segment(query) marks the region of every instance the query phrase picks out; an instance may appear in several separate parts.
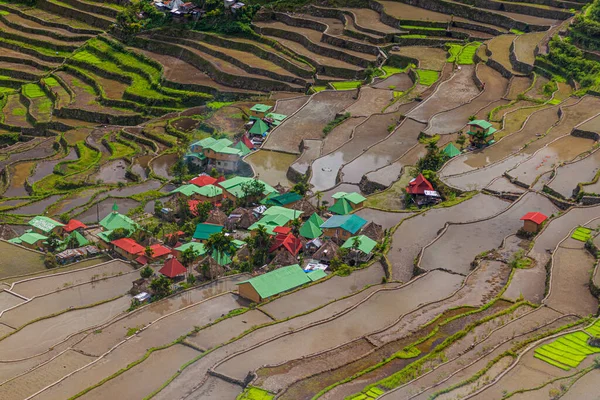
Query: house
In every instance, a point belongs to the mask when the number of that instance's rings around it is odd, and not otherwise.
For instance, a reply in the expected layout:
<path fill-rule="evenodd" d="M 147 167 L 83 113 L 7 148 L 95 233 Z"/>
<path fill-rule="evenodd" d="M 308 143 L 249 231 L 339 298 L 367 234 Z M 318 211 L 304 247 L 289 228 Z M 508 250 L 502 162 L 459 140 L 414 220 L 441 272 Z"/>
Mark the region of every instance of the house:
<path fill-rule="evenodd" d="M 225 225 L 229 230 L 242 229 L 247 229 L 258 220 L 253 214 L 252 210 L 240 207 L 238 207 L 228 216 L 227 221 Z"/>
<path fill-rule="evenodd" d="M 89 245 L 73 249 L 68 249 L 56 254 L 56 258 L 58 263 L 62 265 L 73 262 L 76 262 L 86 258 L 87 257 L 94 256 L 100 253 L 100 250 L 95 246 Z"/>
<path fill-rule="evenodd" d="M 384 231 L 382 226 L 371 221 L 363 228 L 361 234 L 364 235 L 377 242 L 382 240 L 384 236 Z"/>
<path fill-rule="evenodd" d="M 335 215 L 331 217 L 320 226 L 323 231 L 325 237 L 331 238 L 339 242 L 343 242 L 360 231 L 363 226 L 366 225 L 367 221 L 355 214 L 349 215 Z"/>
<path fill-rule="evenodd" d="M 196 227 L 195 231 L 193 235 L 193 239 L 203 242 L 205 241 L 213 234 L 221 232 L 224 226 L 205 223 L 199 223 Z"/>
<path fill-rule="evenodd" d="M 448 143 L 444 148 L 442 151 L 448 158 L 452 158 L 456 156 L 461 154 L 460 150 L 452 143 Z"/>
<path fill-rule="evenodd" d="M 269 262 L 268 267 L 269 265 L 269 270 L 273 270 L 280 267 L 294 264 L 298 263 L 297 257 L 286 251 L 280 251 L 276 253 L 274 258 Z"/>
<path fill-rule="evenodd" d="M 187 272 L 187 270 L 181 263 L 178 259 L 174 257 L 169 257 L 165 262 L 163 266 L 159 271 L 159 273 L 169 278 L 173 279 L 180 276 L 184 276 Z"/>
<path fill-rule="evenodd" d="M 335 242 L 328 240 L 322 244 L 318 250 L 312 255 L 312 258 L 320 263 L 328 265 L 334 257 L 338 254 L 339 250 L 339 246 Z"/>
<path fill-rule="evenodd" d="M 360 235 L 351 237 L 346 240 L 340 248 L 349 249 L 353 253 L 357 252 L 356 257 L 359 261 L 365 262 L 369 259 L 373 250 L 377 244 L 377 242 L 364 235 Z"/>
<path fill-rule="evenodd" d="M 330 208 L 329 206 L 329 211 L 339 215 L 344 215 L 349 213 L 353 210 L 363 207 L 366 200 L 366 198 L 358 193 L 354 192 L 349 193 L 343 192 L 336 192 L 332 197 L 336 201 Z"/>
<path fill-rule="evenodd" d="M 131 261 L 144 254 L 145 248 L 139 244 L 134 240 L 130 238 L 121 238 L 111 242 L 112 250 L 127 260 Z"/>
<path fill-rule="evenodd" d="M 195 186 L 197 185 L 185 185 L 185 186 L 194 188 L 190 192 L 192 196 L 186 196 L 192 198 L 196 205 L 200 202 L 209 202 L 213 204 L 220 203 L 223 198 L 223 189 L 217 186 L 211 184 L 200 187 Z M 181 192 L 184 196 L 186 191 Z"/>
<path fill-rule="evenodd" d="M 212 210 L 211 210 L 207 219 L 205 222 L 211 224 L 220 225 L 224 226 L 228 220 L 228 216 L 221 210 L 217 208 Z"/>
<path fill-rule="evenodd" d="M 202 257 L 206 254 L 206 251 L 203 244 L 199 242 L 189 242 L 178 247 L 173 250 L 173 255 L 176 256 L 181 262 L 181 257 L 183 252 L 189 249 L 191 249 L 196 252 L 197 256 L 196 260 Z"/>
<path fill-rule="evenodd" d="M 69 245 L 74 243 L 76 247 L 83 247 L 89 245 L 90 243 L 78 230 L 74 230 L 62 240 L 60 245 L 57 250 L 61 251 L 67 249 Z"/>
<path fill-rule="evenodd" d="M 49 238 L 36 232 L 27 232 L 20 236 L 7 241 L 11 243 L 20 245 L 28 248 L 37 250 L 44 247 L 44 243 Z"/>
<path fill-rule="evenodd" d="M 291 233 L 292 229 L 291 227 L 282 226 L 278 226 L 273 229 L 273 232 L 276 234 L 282 234 L 286 235 Z"/>
<path fill-rule="evenodd" d="M 492 144 L 495 142 L 494 135 L 497 130 L 494 128 L 490 122 L 483 120 L 473 120 L 468 123 L 467 128 L 468 129 L 467 133 L 471 138 L 471 144 L 480 147 L 487 144 Z"/>
<path fill-rule="evenodd" d="M 252 139 L 257 139 L 261 140 L 265 138 L 267 135 L 270 128 L 269 127 L 264 121 L 260 119 L 256 119 L 252 126 L 251 127 L 248 131 L 248 136 Z"/>
<path fill-rule="evenodd" d="M 258 303 L 280 294 L 296 288 L 312 281 L 297 263 L 277 269 L 242 282 L 237 283 L 239 295 L 253 302 Z"/>
<path fill-rule="evenodd" d="M 127 229 L 131 233 L 132 233 L 139 229 L 139 225 L 129 217 L 118 213 L 118 207 L 116 203 L 113 206 L 113 211 L 103 219 L 99 222 L 100 226 L 104 229 L 106 234 L 116 229 Z"/>
<path fill-rule="evenodd" d="M 32 231 L 39 234 L 48 236 L 53 233 L 60 236 L 63 231 L 64 224 L 47 217 L 43 216 L 36 216 L 31 220 L 27 223 L 32 227 Z"/>
<path fill-rule="evenodd" d="M 270 206 L 279 206 L 287 208 L 294 208 L 294 205 L 302 199 L 302 196 L 297 193 L 293 192 L 290 192 L 279 195 L 269 196 L 265 203 Z"/>
<path fill-rule="evenodd" d="M 231 147 L 238 150 L 239 150 L 241 154 L 241 158 L 251 153 L 253 148 L 254 148 L 254 143 L 253 145 L 250 141 L 250 145 L 248 145 L 242 140 L 240 140 Z M 243 138 L 244 139 L 248 140 L 245 135 Z"/>
<path fill-rule="evenodd" d="M 278 227 L 286 226 L 291 220 L 288 216 L 280 214 L 274 214 L 272 215 L 266 215 L 256 222 L 251 225 L 247 230 L 254 231 L 260 227 L 264 227 L 269 234 L 274 235 L 277 233 L 274 230 Z"/>
<path fill-rule="evenodd" d="M 287 117 L 287 115 L 280 114 L 274 113 L 268 113 L 265 118 L 269 124 L 273 126 L 277 126 L 281 124 Z"/>
<path fill-rule="evenodd" d="M 279 206 L 272 206 L 267 209 L 267 210 L 263 212 L 263 218 L 264 216 L 275 215 L 283 215 L 287 217 L 290 221 L 301 217 L 302 213 L 302 211 L 287 208 Z"/>
<path fill-rule="evenodd" d="M 172 250 L 169 248 L 160 244 L 155 244 L 148 247 L 152 252 L 151 256 L 147 255 L 145 249 L 143 254 L 142 254 L 134 260 L 142 265 L 145 265 L 152 262 L 161 261 L 165 259 L 172 254 Z"/>
<path fill-rule="evenodd" d="M 14 238 L 18 236 L 18 235 L 9 225 L 3 224 L 4 225 L 0 225 L 0 239 L 9 240 Z"/>
<path fill-rule="evenodd" d="M 273 107 L 271 106 L 265 105 L 258 103 L 260 104 L 256 104 L 252 107 L 249 109 L 251 116 L 253 116 L 259 118 L 264 118 L 269 110 Z"/>
<path fill-rule="evenodd" d="M 225 267 L 218 262 L 211 256 L 207 256 L 198 266 L 196 269 L 202 276 L 204 279 L 211 280 L 215 279 L 224 275 L 226 271 Z"/>
<path fill-rule="evenodd" d="M 237 170 L 239 161 L 242 155 L 241 151 L 230 146 L 234 143 L 226 138 L 220 139 L 216 139 L 212 137 L 208 137 L 190 145 L 190 152 L 183 158 L 199 165 L 212 164 L 218 170 L 231 172 Z M 199 155 L 201 153 L 203 157 Z"/>
<path fill-rule="evenodd" d="M 314 239 L 320 237 L 323 233 L 320 227 L 325 221 L 317 214 L 313 213 L 305 223 L 300 227 L 299 234 L 303 237 L 309 239 Z"/>
<path fill-rule="evenodd" d="M 198 186 L 198 187 L 202 187 L 208 185 L 213 185 L 217 183 L 217 179 L 210 176 L 206 174 L 202 174 L 189 181 L 189 183 Z"/>
<path fill-rule="evenodd" d="M 523 227 L 522 229 L 526 232 L 533 233 L 537 233 L 541 229 L 542 225 L 548 218 L 547 216 L 539 212 L 527 212 L 520 220 L 524 221 Z"/>
<path fill-rule="evenodd" d="M 233 201 L 237 200 L 239 198 L 243 198 L 245 194 L 243 189 L 243 185 L 247 185 L 252 183 L 255 179 L 247 177 L 235 177 L 221 182 L 217 185 L 224 189 L 223 196 Z M 262 195 L 265 196 L 276 191 L 273 187 L 262 181 L 258 179 L 255 180 L 260 183 L 264 186 Z"/>
<path fill-rule="evenodd" d="M 304 198 L 299 201 L 300 202 L 295 203 L 294 207 L 293 207 L 295 210 L 302 211 L 302 218 L 306 219 L 307 218 L 313 214 L 317 212 L 317 208 L 309 201 L 305 198 Z"/>
<path fill-rule="evenodd" d="M 197 186 L 193 184 L 186 184 L 188 185 L 183 185 L 171 191 L 170 194 L 176 195 L 174 197 L 187 199 L 189 198 L 194 199 L 198 199 L 200 196 L 201 198 L 200 191 L 202 188 Z"/>
<path fill-rule="evenodd" d="M 63 227 L 63 231 L 67 233 L 70 233 L 74 231 L 78 231 L 78 232 L 82 233 L 83 230 L 87 229 L 87 226 L 80 221 L 79 221 L 75 219 L 70 219 L 68 223 Z"/>
<path fill-rule="evenodd" d="M 286 251 L 296 257 L 302 248 L 302 244 L 299 238 L 290 233 L 278 233 L 275 237 L 271 246 L 268 252 L 282 252 Z"/>
<path fill-rule="evenodd" d="M 419 207 L 425 205 L 436 204 L 441 201 L 441 197 L 438 192 L 434 190 L 433 185 L 422 175 L 424 174 L 419 174 L 418 176 L 410 181 L 408 186 L 406 189 L 407 193 L 410 194 L 413 200 Z"/>

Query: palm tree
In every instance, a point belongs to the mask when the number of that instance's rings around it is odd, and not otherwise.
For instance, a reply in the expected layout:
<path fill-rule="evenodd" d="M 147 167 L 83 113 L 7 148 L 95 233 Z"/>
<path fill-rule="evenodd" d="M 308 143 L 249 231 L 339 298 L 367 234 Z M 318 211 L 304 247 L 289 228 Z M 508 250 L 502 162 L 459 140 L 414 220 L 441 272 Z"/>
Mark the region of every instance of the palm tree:
<path fill-rule="evenodd" d="M 233 243 L 233 239 L 232 236 L 225 235 L 222 231 L 218 233 L 212 234 L 204 244 L 207 254 L 212 255 L 213 253 L 222 254 L 232 255 L 235 251 L 235 247 Z"/>
<path fill-rule="evenodd" d="M 181 253 L 181 263 L 183 264 L 186 269 L 186 279 L 189 274 L 189 266 L 197 259 L 199 255 L 198 251 L 192 248 L 188 248 Z"/>
<path fill-rule="evenodd" d="M 267 232 L 265 227 L 261 225 L 254 232 L 254 234 L 248 244 L 252 252 L 252 261 L 253 267 L 259 267 L 265 264 L 269 248 L 270 248 L 272 239 L 270 234 Z"/>
<path fill-rule="evenodd" d="M 357 236 L 353 238 L 352 243 L 352 249 L 354 250 L 355 256 L 355 266 L 358 265 L 359 248 L 361 244 L 361 241 L 359 237 Z"/>
<path fill-rule="evenodd" d="M 323 193 L 321 191 L 317 191 L 315 195 L 315 196 L 317 200 L 317 210 L 320 215 L 321 212 L 321 201 L 323 197 Z"/>
<path fill-rule="evenodd" d="M 291 224 L 292 226 L 292 231 L 296 236 L 298 233 L 302 223 L 300 218 L 295 218 L 297 219 L 292 220 Z"/>

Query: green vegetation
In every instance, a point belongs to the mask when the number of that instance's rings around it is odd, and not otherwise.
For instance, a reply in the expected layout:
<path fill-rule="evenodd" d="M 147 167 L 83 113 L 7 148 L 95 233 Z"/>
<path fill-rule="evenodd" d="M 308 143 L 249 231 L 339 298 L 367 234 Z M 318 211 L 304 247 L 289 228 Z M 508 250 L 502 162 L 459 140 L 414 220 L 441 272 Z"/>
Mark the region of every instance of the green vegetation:
<path fill-rule="evenodd" d="M 330 83 L 332 87 L 336 90 L 348 90 L 355 89 L 362 85 L 363 81 L 343 81 L 341 82 L 332 82 Z"/>
<path fill-rule="evenodd" d="M 419 83 L 425 86 L 430 86 L 436 82 L 439 78 L 439 73 L 438 71 L 430 70 L 418 69 L 416 70 L 415 70 L 419 78 Z"/>
<path fill-rule="evenodd" d="M 239 395 L 238 394 L 237 400 L 272 400 L 275 396 L 267 391 L 263 389 L 257 387 L 249 386 Z"/>
<path fill-rule="evenodd" d="M 42 81 L 48 86 L 52 88 L 55 87 L 59 87 L 60 85 L 59 83 L 54 77 L 50 76 L 50 77 L 43 78 Z"/>
<path fill-rule="evenodd" d="M 337 117 L 333 120 L 328 123 L 323 129 L 323 133 L 325 136 L 329 134 L 333 129 L 351 116 L 351 114 L 350 113 L 346 113 Z"/>
<path fill-rule="evenodd" d="M 312 92 L 317 93 L 322 91 L 327 90 L 327 86 L 312 86 L 311 88 Z"/>
<path fill-rule="evenodd" d="M 449 54 L 449 57 L 447 58 L 447 62 L 456 62 L 458 56 L 462 50 L 463 46 L 459 44 L 450 43 L 446 43 L 446 48 Z"/>
<path fill-rule="evenodd" d="M 451 43 L 446 43 L 446 48 L 449 53 L 448 62 L 456 62 L 460 65 L 470 65 L 474 64 L 474 56 L 481 44 L 480 42 L 470 42 L 463 46 L 463 45 Z"/>
<path fill-rule="evenodd" d="M 382 72 L 380 76 L 378 76 L 382 79 L 384 79 L 392 75 L 406 72 L 408 69 L 417 67 L 413 64 L 408 64 L 406 67 L 402 68 L 394 66 L 388 65 L 381 67 Z"/>
<path fill-rule="evenodd" d="M 47 96 L 46 95 L 45 93 L 39 85 L 32 83 L 31 84 L 27 84 L 22 87 L 22 91 L 25 96 L 31 99 Z"/>
<path fill-rule="evenodd" d="M 207 102 L 206 105 L 210 110 L 214 111 L 219 110 L 219 109 L 233 104 L 233 102 L 228 102 L 210 101 L 212 102 Z"/>
<path fill-rule="evenodd" d="M 578 367 L 581 362 L 589 355 L 593 354 L 600 353 L 600 348 L 588 345 L 589 336 L 584 332 L 575 332 L 563 336 L 556 340 L 548 344 L 543 345 L 537 348 L 534 353 L 534 357 L 566 371 Z"/>
<path fill-rule="evenodd" d="M 519 30 L 515 28 L 511 28 L 509 32 L 516 35 L 521 35 L 525 33 L 525 32 Z"/>
<path fill-rule="evenodd" d="M 398 37 L 402 38 L 409 39 L 428 38 L 427 37 L 426 35 L 418 34 L 410 34 L 408 35 L 401 35 Z"/>
<path fill-rule="evenodd" d="M 578 14 L 574 19 L 572 24 L 570 27 L 569 35 L 575 43 L 584 48 L 592 50 L 600 50 L 600 0 L 596 0 L 587 6 L 582 13 Z"/>
<path fill-rule="evenodd" d="M 561 76 L 568 79 L 571 78 L 577 81 L 584 88 L 594 87 L 600 84 L 600 63 L 586 59 L 581 49 L 571 44 L 568 38 L 562 40 L 557 37 L 553 37 L 549 44 L 549 54 L 544 57 L 538 57 L 536 61 L 541 67 Z"/>
<path fill-rule="evenodd" d="M 400 28 L 408 30 L 423 30 L 440 31 L 444 31 L 447 29 L 443 28 L 437 27 L 417 26 L 405 25 L 400 25 Z"/>

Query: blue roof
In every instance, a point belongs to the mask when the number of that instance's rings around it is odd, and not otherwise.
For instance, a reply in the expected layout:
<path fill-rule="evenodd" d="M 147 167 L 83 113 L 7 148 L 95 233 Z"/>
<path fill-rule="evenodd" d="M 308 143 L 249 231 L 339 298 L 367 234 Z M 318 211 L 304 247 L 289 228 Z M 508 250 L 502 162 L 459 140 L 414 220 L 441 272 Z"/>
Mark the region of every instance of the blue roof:
<path fill-rule="evenodd" d="M 341 228 L 353 234 L 359 231 L 367 222 L 366 220 L 354 214 L 349 215 L 335 215 L 330 218 L 326 221 L 319 227 L 323 228 Z"/>

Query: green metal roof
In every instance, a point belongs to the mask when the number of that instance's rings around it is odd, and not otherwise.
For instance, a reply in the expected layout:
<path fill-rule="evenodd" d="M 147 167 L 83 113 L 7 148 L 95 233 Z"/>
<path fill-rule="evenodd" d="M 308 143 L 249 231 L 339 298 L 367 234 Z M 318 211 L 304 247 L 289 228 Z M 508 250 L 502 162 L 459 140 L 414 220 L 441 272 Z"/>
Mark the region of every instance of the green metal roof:
<path fill-rule="evenodd" d="M 48 217 L 42 216 L 37 216 L 28 222 L 29 225 L 46 233 L 50 233 L 54 228 L 63 226 L 65 225 Z"/>
<path fill-rule="evenodd" d="M 254 180 L 254 178 L 244 177 L 239 177 L 239 176 L 224 181 L 219 183 L 219 185 L 226 190 L 235 197 L 239 198 L 243 196 L 243 191 L 241 185 L 244 183 Z M 261 182 L 264 186 L 263 194 L 265 195 L 277 191 L 273 187 L 267 184 L 261 180 L 257 181 Z"/>
<path fill-rule="evenodd" d="M 112 230 L 105 230 L 107 231 L 98 232 L 96 235 L 101 239 L 107 243 L 111 242 L 110 237 L 109 237 L 112 232 Z"/>
<path fill-rule="evenodd" d="M 207 159 L 206 158 L 206 157 L 203 153 L 189 152 L 184 155 L 184 158 L 197 158 L 201 160 Z"/>
<path fill-rule="evenodd" d="M 284 206 L 293 203 L 302 199 L 302 196 L 294 192 L 289 192 L 283 194 L 269 197 L 266 203 L 267 205 Z"/>
<path fill-rule="evenodd" d="M 311 281 L 313 281 L 313 282 L 324 278 L 328 276 L 327 275 L 323 270 L 316 270 L 309 272 L 306 274 Z"/>
<path fill-rule="evenodd" d="M 73 231 L 68 237 L 70 238 L 74 238 L 76 241 L 79 247 L 82 247 L 87 245 L 91 243 L 82 235 L 82 234 L 77 231 Z"/>
<path fill-rule="evenodd" d="M 13 243 L 20 244 L 24 242 L 28 244 L 32 245 L 36 243 L 40 240 L 47 240 L 47 237 L 43 235 L 33 232 L 27 232 L 29 233 L 25 233 L 19 237 L 9 240 L 9 242 Z"/>
<path fill-rule="evenodd" d="M 320 225 L 324 223 L 324 221 L 317 213 L 313 213 L 308 219 L 307 221 L 310 222 L 314 223 L 315 225 L 319 227 Z"/>
<path fill-rule="evenodd" d="M 190 248 L 194 250 L 199 254 L 197 255 L 204 255 L 206 252 L 205 248 L 203 243 L 197 242 L 190 242 L 177 247 L 175 250 L 182 252 L 183 252 Z"/>
<path fill-rule="evenodd" d="M 269 130 L 269 126 L 263 121 L 259 119 L 257 119 L 250 129 L 249 132 L 251 134 L 258 135 L 262 135 L 268 131 Z"/>
<path fill-rule="evenodd" d="M 319 226 L 312 222 L 313 221 L 307 220 L 301 227 L 299 231 L 299 234 L 303 237 L 307 238 L 308 239 L 314 239 L 321 236 L 323 233 Z"/>
<path fill-rule="evenodd" d="M 469 121 L 469 125 L 474 125 L 482 128 L 483 129 L 487 129 L 493 126 L 492 125 L 490 122 L 483 120 L 474 120 L 470 122 Z"/>
<path fill-rule="evenodd" d="M 367 222 L 366 220 L 354 214 L 349 215 L 335 215 L 331 217 L 320 226 L 321 229 L 326 228 L 340 228 L 345 230 L 353 234 L 359 231 Z"/>
<path fill-rule="evenodd" d="M 352 206 L 348 200 L 344 197 L 335 202 L 332 206 L 327 209 L 335 214 L 342 215 L 348 214 L 353 210 Z"/>
<path fill-rule="evenodd" d="M 263 215 L 263 217 L 248 228 L 248 230 L 254 230 L 261 226 L 265 226 L 269 232 L 268 226 L 272 228 L 269 233 L 272 233 L 272 229 L 278 226 L 284 226 L 292 219 L 287 216 L 282 214 L 274 214 L 272 215 Z"/>
<path fill-rule="evenodd" d="M 456 156 L 460 154 L 460 150 L 452 143 L 448 143 L 448 144 L 443 150 L 444 154 L 451 158 Z"/>
<path fill-rule="evenodd" d="M 121 214 L 115 211 L 113 211 L 98 223 L 106 230 L 110 230 L 111 231 L 120 228 L 126 229 L 132 232 L 137 230 L 139 226 L 137 223 L 127 216 Z"/>
<path fill-rule="evenodd" d="M 354 238 L 358 238 L 360 242 L 358 246 L 358 250 L 362 251 L 363 253 L 368 254 L 373 250 L 377 243 L 377 242 L 368 237 L 364 235 L 358 235 L 360 236 L 355 236 L 348 239 L 341 247 L 342 248 L 350 249 L 353 248 L 354 242 Z"/>
<path fill-rule="evenodd" d="M 266 112 L 272 108 L 272 106 L 262 104 L 258 103 L 259 104 L 255 104 L 251 109 L 250 107 L 250 111 L 259 112 Z"/>
<path fill-rule="evenodd" d="M 179 187 L 175 189 L 170 192 L 172 194 L 176 193 L 180 193 L 188 197 L 192 196 L 194 194 L 201 194 L 200 191 L 201 188 L 193 184 L 187 184 Z"/>
<path fill-rule="evenodd" d="M 207 197 L 215 197 L 220 195 L 223 193 L 223 189 L 214 185 L 210 184 L 199 188 L 196 192 L 200 195 Z M 191 186 L 195 186 L 197 185 L 193 185 Z"/>
<path fill-rule="evenodd" d="M 270 113 L 266 115 L 267 118 L 271 118 L 273 121 L 272 125 L 276 126 L 280 125 L 287 116 L 287 115 L 272 113 Z"/>
<path fill-rule="evenodd" d="M 298 264 L 293 264 L 295 265 L 286 266 L 245 281 L 237 283 L 239 284 L 250 283 L 263 300 L 273 296 L 290 290 L 310 282 L 311 280 Z"/>
<path fill-rule="evenodd" d="M 279 206 L 272 206 L 266 210 L 263 214 L 263 216 L 273 215 L 277 215 L 277 214 L 286 216 L 289 220 L 295 219 L 300 217 L 303 213 L 302 211 L 287 208 Z"/>
<path fill-rule="evenodd" d="M 338 192 L 331 196 L 333 198 L 337 200 L 344 198 L 353 204 L 359 204 L 365 201 L 366 199 L 365 197 L 360 194 L 356 192 L 346 193 L 348 192 Z"/>
<path fill-rule="evenodd" d="M 240 151 L 241 155 L 244 156 L 252 152 L 242 141 L 240 141 L 232 147 Z"/>
<path fill-rule="evenodd" d="M 199 223 L 196 227 L 193 237 L 195 239 L 203 240 L 207 240 L 212 234 L 220 232 L 223 230 L 223 226 L 219 225 L 203 223 Z"/>
<path fill-rule="evenodd" d="M 214 250 L 211 255 L 214 260 L 220 265 L 223 266 L 230 264 L 232 262 L 232 258 L 227 254 L 223 252 L 218 252 Z"/>

